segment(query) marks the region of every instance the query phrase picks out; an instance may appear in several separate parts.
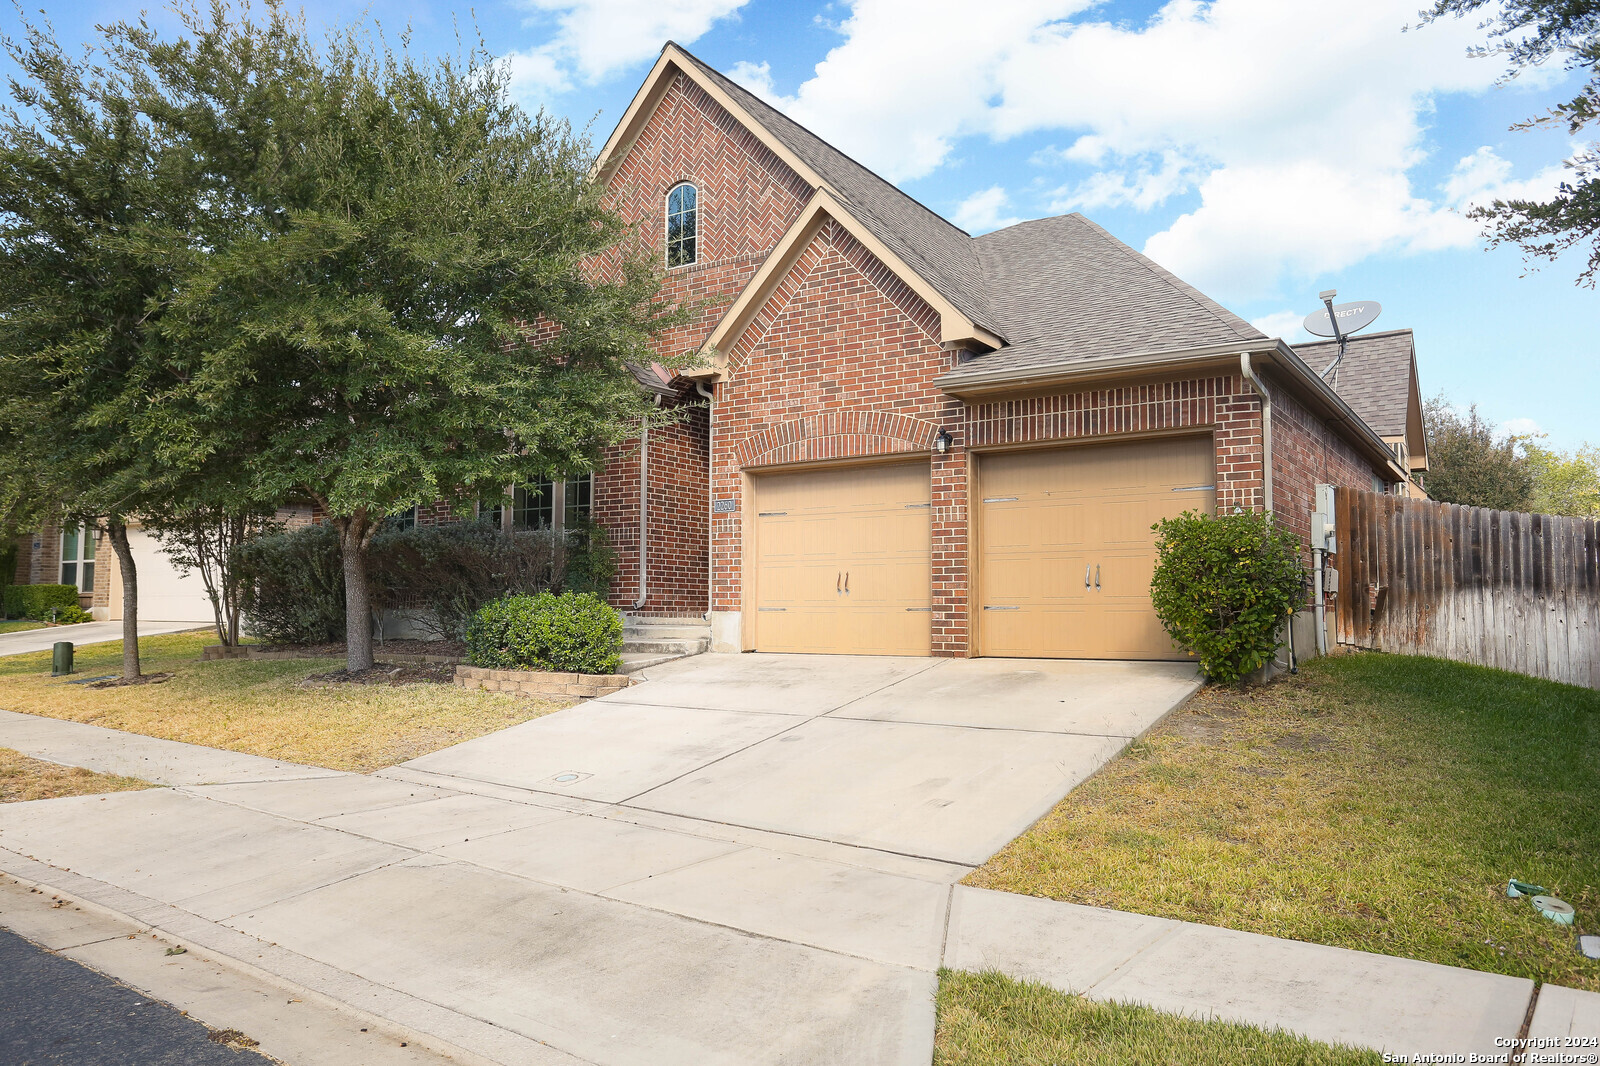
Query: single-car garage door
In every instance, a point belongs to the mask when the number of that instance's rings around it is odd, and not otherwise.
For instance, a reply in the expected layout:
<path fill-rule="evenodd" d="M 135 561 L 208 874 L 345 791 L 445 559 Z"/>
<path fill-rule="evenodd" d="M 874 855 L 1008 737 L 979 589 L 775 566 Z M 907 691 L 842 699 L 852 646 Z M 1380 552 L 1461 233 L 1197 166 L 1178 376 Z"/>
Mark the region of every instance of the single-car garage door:
<path fill-rule="evenodd" d="M 138 587 L 138 614 L 142 621 L 192 622 L 202 624 L 214 622 L 214 613 L 201 576 L 197 571 L 180 572 L 166 554 L 157 538 L 141 529 L 131 529 L 129 533 L 129 547 L 134 558 Z M 120 588 L 117 594 L 116 617 L 122 617 Z"/>
<path fill-rule="evenodd" d="M 982 456 L 979 461 L 980 495 L 979 654 L 994 656 L 1162 659 L 1182 659 L 1152 610 L 1149 588 L 1155 560 L 1153 522 L 1191 509 L 1212 514 L 1215 499 L 1213 446 L 1210 437 L 1184 437 L 1108 445 L 1091 445 Z"/>
<path fill-rule="evenodd" d="M 926 462 L 764 475 L 754 479 L 755 528 L 754 567 L 755 646 L 760 651 L 922 655 L 930 653 L 931 588 L 930 577 L 930 468 Z"/>

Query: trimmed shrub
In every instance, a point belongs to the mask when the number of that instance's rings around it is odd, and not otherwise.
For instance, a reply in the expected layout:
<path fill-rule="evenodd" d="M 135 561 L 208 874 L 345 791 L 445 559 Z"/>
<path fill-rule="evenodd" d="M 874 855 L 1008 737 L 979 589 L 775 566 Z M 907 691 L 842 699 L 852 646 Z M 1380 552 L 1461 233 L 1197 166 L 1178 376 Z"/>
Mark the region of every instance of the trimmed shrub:
<path fill-rule="evenodd" d="M 587 525 L 560 536 L 549 530 L 507 532 L 481 520 L 382 530 L 373 538 L 368 555 L 370 600 L 374 610 L 402 608 L 417 610 L 416 624 L 438 638 L 462 640 L 474 612 L 491 601 L 511 595 L 530 595 L 557 589 L 595 593 L 603 601 L 615 567 L 614 557 L 601 527 Z M 344 640 L 345 614 L 342 563 L 337 533 L 329 523 L 254 538 L 234 550 L 235 564 L 243 590 L 242 605 L 251 633 L 271 644 L 320 644 Z"/>
<path fill-rule="evenodd" d="M 6 616 L 47 622 L 54 621 L 64 624 L 72 624 L 90 620 L 90 615 L 79 606 L 77 586 L 65 584 L 10 585 L 3 592 Z"/>
<path fill-rule="evenodd" d="M 331 525 L 315 525 L 297 530 L 266 535 L 243 543 L 234 550 L 234 563 L 242 589 L 241 605 L 251 633 L 267 644 L 322 644 L 344 640 L 345 610 L 342 565 L 338 533 Z"/>
<path fill-rule="evenodd" d="M 373 540 L 370 555 L 375 606 L 419 609 L 416 624 L 444 639 L 462 639 L 474 612 L 489 602 L 506 595 L 539 593 L 554 586 L 557 563 L 557 536 L 551 531 L 503 532 L 489 522 L 475 521 L 381 531 Z"/>
<path fill-rule="evenodd" d="M 1298 537 L 1277 525 L 1272 515 L 1247 512 L 1216 517 L 1186 511 L 1182 516 L 1156 523 L 1158 560 L 1151 586 L 1152 603 L 1167 632 L 1180 645 L 1196 653 L 1205 676 L 1214 681 L 1233 684 L 1270 661 L 1279 646 L 1278 633 L 1283 622 L 1305 601 Z"/>
<path fill-rule="evenodd" d="M 592 593 L 542 593 L 532 596 L 511 596 L 486 604 L 473 617 L 465 632 L 469 661 L 474 666 L 498 669 L 527 669 L 594 674 L 614 674 L 620 668 L 623 627 L 622 615 Z"/>
<path fill-rule="evenodd" d="M 10 585 L 15 575 L 18 553 L 17 545 L 13 542 L 5 541 L 0 541 L 0 617 L 5 617 L 9 615 L 9 609 L 6 605 L 6 599 L 5 592 Z"/>

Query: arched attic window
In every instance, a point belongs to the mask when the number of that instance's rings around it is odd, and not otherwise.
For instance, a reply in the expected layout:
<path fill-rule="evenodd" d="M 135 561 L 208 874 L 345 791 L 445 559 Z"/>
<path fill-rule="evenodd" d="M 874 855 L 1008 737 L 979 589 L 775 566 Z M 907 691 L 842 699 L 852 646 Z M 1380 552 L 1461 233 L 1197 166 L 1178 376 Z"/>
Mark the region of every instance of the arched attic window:
<path fill-rule="evenodd" d="M 681 183 L 668 192 L 666 202 L 666 267 L 671 268 L 695 263 L 697 258 L 698 218 L 698 195 L 696 187 L 689 183 Z"/>

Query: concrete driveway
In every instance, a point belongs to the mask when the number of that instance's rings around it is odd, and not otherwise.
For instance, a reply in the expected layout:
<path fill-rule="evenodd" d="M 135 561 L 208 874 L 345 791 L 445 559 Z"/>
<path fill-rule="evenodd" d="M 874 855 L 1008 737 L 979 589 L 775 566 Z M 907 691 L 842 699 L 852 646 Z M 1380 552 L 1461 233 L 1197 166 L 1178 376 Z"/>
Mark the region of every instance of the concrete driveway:
<path fill-rule="evenodd" d="M 645 684 L 371 775 L 336 774 L 245 757 L 246 766 L 198 755 L 187 774 L 177 752 L 146 753 L 173 788 L 0 806 L 0 869 L 107 906 L 200 949 L 231 957 L 429 1036 L 441 1045 L 500 1062 L 581 1064 L 928 1063 L 932 1050 L 934 995 L 954 883 L 1198 687 L 1192 666 L 710 654 L 654 668 Z M 126 763 L 127 746 L 92 726 L 0 716 L 0 745 L 95 768 Z"/>
<path fill-rule="evenodd" d="M 0 656 L 4 656 L 49 650 L 57 641 L 72 641 L 76 646 L 122 640 L 122 621 L 90 622 L 67 626 L 51 626 L 11 633 L 0 634 Z M 140 621 L 138 625 L 140 638 L 144 637 L 203 628 L 204 624 L 191 621 L 183 622 Z"/>
<path fill-rule="evenodd" d="M 651 670 L 647 684 L 413 761 L 406 767 L 453 780 L 511 786 L 658 813 L 958 864 L 977 866 L 1195 690 L 1199 683 L 1191 664 L 779 655 L 699 656 Z"/>

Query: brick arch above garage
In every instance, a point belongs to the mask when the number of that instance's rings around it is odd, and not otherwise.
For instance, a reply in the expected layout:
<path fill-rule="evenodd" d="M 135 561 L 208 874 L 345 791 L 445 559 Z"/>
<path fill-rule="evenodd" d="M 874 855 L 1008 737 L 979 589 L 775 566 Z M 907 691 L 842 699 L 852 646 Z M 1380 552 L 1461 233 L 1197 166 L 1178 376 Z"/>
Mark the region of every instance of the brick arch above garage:
<path fill-rule="evenodd" d="M 846 457 L 859 457 L 922 452 L 930 449 L 939 427 L 932 421 L 888 411 L 863 410 L 824 411 L 812 416 L 789 420 L 769 427 L 746 438 L 735 448 L 734 457 L 740 467 L 816 461 Z"/>

